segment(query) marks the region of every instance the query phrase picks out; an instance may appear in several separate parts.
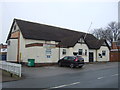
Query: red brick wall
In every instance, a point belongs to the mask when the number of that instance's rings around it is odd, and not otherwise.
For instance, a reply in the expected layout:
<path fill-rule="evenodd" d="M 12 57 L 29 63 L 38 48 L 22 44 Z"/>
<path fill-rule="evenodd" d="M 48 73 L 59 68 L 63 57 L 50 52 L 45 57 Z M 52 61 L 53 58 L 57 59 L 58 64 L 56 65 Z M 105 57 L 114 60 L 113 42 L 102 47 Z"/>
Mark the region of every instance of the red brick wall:
<path fill-rule="evenodd" d="M 113 42 L 112 45 L 110 55 L 110 61 L 113 62 L 118 62 L 119 61 L 120 63 L 120 45 L 119 47 L 117 46 L 116 45 L 117 42 Z M 119 53 L 118 51 L 119 48 Z"/>
<path fill-rule="evenodd" d="M 7 48 L 7 45 L 0 45 L 0 49 L 5 48 Z"/>
<path fill-rule="evenodd" d="M 120 62 L 120 51 L 118 54 L 118 51 L 111 51 L 110 54 L 110 61 L 113 62 Z"/>
<path fill-rule="evenodd" d="M 116 49 L 120 48 L 120 45 L 119 48 L 117 45 L 116 47 L 116 42 L 113 42 L 112 45 L 111 49 Z"/>

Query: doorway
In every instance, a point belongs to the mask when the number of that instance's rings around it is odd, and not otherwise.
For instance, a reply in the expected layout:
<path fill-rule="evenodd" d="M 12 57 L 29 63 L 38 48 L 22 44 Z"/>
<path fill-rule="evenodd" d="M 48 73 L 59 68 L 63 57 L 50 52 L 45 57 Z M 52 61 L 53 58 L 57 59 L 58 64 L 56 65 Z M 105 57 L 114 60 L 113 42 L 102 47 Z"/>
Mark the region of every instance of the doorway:
<path fill-rule="evenodd" d="M 94 56 L 93 52 L 89 52 L 89 62 L 93 62 L 94 60 Z"/>

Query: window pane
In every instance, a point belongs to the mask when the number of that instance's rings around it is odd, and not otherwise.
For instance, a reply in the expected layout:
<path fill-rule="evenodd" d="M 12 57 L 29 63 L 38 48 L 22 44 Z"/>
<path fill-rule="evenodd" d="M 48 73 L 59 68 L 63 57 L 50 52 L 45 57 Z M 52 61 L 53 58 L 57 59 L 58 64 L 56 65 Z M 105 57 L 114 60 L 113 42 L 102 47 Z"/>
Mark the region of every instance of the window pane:
<path fill-rule="evenodd" d="M 64 56 L 66 53 L 66 49 L 63 49 L 63 52 L 62 52 Z"/>
<path fill-rule="evenodd" d="M 82 55 L 82 49 L 79 49 L 78 54 L 81 55 Z"/>
<path fill-rule="evenodd" d="M 16 24 L 14 27 L 14 30 L 16 30 Z"/>
<path fill-rule="evenodd" d="M 51 56 L 49 55 L 47 55 L 47 58 L 51 58 Z"/>
<path fill-rule="evenodd" d="M 68 58 L 69 57 L 64 57 L 64 60 L 67 60 Z"/>
<path fill-rule="evenodd" d="M 76 58 L 74 57 L 68 57 L 68 60 L 74 60 Z"/>
<path fill-rule="evenodd" d="M 105 56 L 106 55 L 106 51 L 102 51 L 102 56 Z"/>

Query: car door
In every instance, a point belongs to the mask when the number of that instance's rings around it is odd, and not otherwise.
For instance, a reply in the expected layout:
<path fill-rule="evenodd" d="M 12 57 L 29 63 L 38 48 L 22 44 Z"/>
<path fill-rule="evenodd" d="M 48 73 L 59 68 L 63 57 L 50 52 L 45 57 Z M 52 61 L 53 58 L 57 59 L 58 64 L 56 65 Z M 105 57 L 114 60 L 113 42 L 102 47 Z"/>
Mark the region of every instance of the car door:
<path fill-rule="evenodd" d="M 69 66 L 72 62 L 73 64 L 74 58 L 74 57 L 68 57 L 67 61 L 66 62 L 67 66 Z"/>
<path fill-rule="evenodd" d="M 67 56 L 63 58 L 62 63 L 62 64 L 66 66 L 68 61 L 68 57 Z"/>

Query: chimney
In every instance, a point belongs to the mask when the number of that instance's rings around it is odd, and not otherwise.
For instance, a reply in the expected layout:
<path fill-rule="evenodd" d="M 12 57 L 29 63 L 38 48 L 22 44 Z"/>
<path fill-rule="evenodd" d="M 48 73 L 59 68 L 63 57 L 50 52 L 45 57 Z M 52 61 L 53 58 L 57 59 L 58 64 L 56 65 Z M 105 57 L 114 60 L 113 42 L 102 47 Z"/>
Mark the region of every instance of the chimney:
<path fill-rule="evenodd" d="M 117 49 L 116 43 L 118 43 L 114 41 L 113 43 L 112 41 L 112 49 Z"/>

